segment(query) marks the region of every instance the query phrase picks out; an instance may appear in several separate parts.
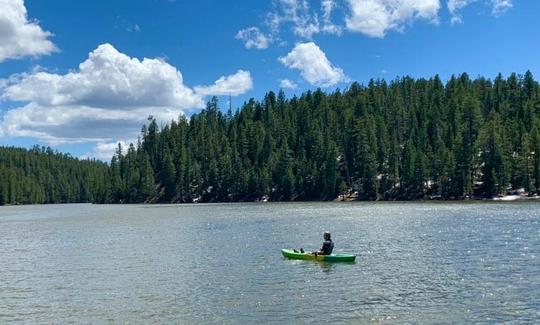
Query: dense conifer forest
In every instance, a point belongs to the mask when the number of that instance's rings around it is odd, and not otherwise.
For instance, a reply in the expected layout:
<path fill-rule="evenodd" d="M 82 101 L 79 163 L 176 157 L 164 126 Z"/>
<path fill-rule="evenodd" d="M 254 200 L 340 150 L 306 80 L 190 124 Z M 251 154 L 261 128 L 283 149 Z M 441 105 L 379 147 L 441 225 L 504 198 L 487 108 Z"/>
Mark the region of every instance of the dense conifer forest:
<path fill-rule="evenodd" d="M 4 147 L 0 152 L 0 203 L 104 202 L 123 203 L 154 202 L 220 202 L 266 200 L 277 201 L 300 200 L 332 200 L 339 197 L 362 200 L 398 200 L 488 198 L 511 192 L 538 194 L 540 185 L 540 86 L 528 71 L 523 75 L 498 76 L 493 80 L 480 77 L 472 80 L 467 74 L 451 77 L 444 85 L 438 76 L 428 79 L 399 78 L 388 83 L 383 80 L 372 80 L 366 86 L 355 83 L 345 90 L 326 93 L 320 90 L 306 92 L 299 97 L 286 98 L 283 92 L 266 94 L 262 101 L 250 100 L 235 112 L 221 110 L 216 98 L 211 99 L 203 111 L 188 118 L 181 116 L 177 120 L 161 126 L 150 116 L 148 125 L 143 127 L 138 143 L 125 148 L 119 146 L 109 166 L 93 161 L 82 161 L 44 149 L 23 150 Z"/>
<path fill-rule="evenodd" d="M 528 71 L 523 77 L 513 73 L 506 79 L 499 75 L 493 81 L 480 77 L 473 80 L 466 74 L 450 78 L 445 85 L 438 76 L 428 79 L 401 78 L 388 83 L 383 80 L 372 80 L 365 87 L 354 82 L 347 90 L 328 93 L 318 90 L 288 99 L 282 94 L 267 93 L 261 102 L 250 100 L 236 112 L 222 113 L 215 98 L 208 103 L 206 109 L 188 119 L 184 116 L 161 127 L 153 119 L 143 128 L 139 144 L 128 148 L 126 153 L 120 147 L 111 163 L 111 202 L 199 202 L 270 200 L 331 200 L 341 196 L 362 200 L 409 200 L 429 198 L 453 199 L 472 198 L 489 198 L 512 191 L 520 191 L 531 194 L 537 193 L 540 185 L 540 87 Z"/>
<path fill-rule="evenodd" d="M 9 147 L 0 147 L 0 205 L 17 204 L 58 203 L 87 202 L 104 202 L 107 198 L 103 196 L 108 192 L 108 164 L 91 160 L 78 160 L 69 155 L 56 152 L 49 148 L 35 146 L 31 150 Z"/>

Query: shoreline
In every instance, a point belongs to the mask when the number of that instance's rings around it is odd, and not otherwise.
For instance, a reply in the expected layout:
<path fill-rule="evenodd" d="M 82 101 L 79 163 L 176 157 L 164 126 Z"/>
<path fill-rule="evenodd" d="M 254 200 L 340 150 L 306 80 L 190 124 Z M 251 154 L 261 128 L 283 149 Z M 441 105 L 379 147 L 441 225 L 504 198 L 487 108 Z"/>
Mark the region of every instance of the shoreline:
<path fill-rule="evenodd" d="M 115 202 L 111 203 L 79 202 L 49 203 L 17 204 L 12 204 L 0 205 L 0 207 L 22 207 L 24 206 L 53 205 L 136 205 L 156 206 L 159 205 L 200 205 L 223 204 L 259 204 L 268 203 L 272 204 L 279 203 L 285 204 L 286 203 L 356 203 L 443 203 L 476 203 L 483 202 L 487 203 L 491 202 L 496 203 L 521 202 L 533 201 L 540 200 L 540 195 L 529 196 L 525 195 L 507 195 L 489 199 L 483 198 L 442 199 L 431 199 L 427 198 L 423 199 L 407 200 L 372 200 L 342 199 L 326 200 L 298 201 L 294 200 L 286 201 L 257 200 L 251 201 L 226 201 L 204 202 L 154 202 L 124 203 Z"/>

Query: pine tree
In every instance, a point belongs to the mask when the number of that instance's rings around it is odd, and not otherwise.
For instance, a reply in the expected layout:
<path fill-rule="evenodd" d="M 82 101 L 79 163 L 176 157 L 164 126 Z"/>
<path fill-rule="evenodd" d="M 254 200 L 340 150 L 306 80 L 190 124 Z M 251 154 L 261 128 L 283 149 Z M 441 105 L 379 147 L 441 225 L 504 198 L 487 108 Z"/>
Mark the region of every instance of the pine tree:
<path fill-rule="evenodd" d="M 480 152 L 482 171 L 482 184 L 480 190 L 481 195 L 485 197 L 493 197 L 505 192 L 504 191 L 507 185 L 506 163 L 504 157 L 503 141 L 501 132 L 502 130 L 502 123 L 498 113 L 493 112 L 481 132 L 480 146 Z"/>

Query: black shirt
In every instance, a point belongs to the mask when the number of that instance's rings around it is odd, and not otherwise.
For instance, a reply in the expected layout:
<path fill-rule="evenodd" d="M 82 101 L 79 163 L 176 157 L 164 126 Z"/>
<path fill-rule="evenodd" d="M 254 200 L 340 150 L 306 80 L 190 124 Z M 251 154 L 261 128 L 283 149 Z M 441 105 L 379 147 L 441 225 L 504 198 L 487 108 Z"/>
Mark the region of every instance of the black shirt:
<path fill-rule="evenodd" d="M 332 253 L 334 246 L 334 242 L 333 244 L 332 240 L 325 240 L 324 242 L 321 250 L 324 252 L 324 255 L 329 255 Z"/>

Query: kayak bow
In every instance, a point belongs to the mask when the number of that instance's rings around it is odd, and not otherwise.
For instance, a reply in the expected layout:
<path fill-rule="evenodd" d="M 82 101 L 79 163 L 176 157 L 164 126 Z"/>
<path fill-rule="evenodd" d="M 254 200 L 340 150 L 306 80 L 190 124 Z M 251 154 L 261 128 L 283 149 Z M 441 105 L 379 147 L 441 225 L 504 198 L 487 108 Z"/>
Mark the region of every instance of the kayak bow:
<path fill-rule="evenodd" d="M 294 252 L 294 250 L 288 249 L 282 249 L 281 251 L 283 256 L 290 259 L 307 260 L 313 260 L 331 262 L 354 262 L 356 257 L 355 255 L 349 254 L 342 254 L 320 255 L 315 256 L 313 253 L 308 253 Z"/>

